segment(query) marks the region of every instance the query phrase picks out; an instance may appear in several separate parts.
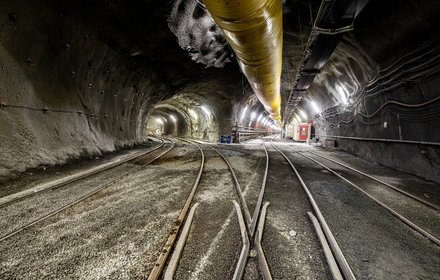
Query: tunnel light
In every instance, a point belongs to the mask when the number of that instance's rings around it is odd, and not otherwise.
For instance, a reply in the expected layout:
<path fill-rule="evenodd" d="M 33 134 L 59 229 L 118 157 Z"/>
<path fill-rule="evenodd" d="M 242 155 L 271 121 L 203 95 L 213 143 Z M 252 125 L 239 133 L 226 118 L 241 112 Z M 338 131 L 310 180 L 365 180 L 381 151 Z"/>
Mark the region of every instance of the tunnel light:
<path fill-rule="evenodd" d="M 202 105 L 201 108 L 203 112 L 204 112 L 207 118 L 210 118 L 211 117 L 211 113 L 207 106 Z"/>
<path fill-rule="evenodd" d="M 346 87 L 344 87 L 340 85 L 337 86 L 337 87 L 339 95 L 340 95 L 342 103 L 345 105 L 346 105 L 348 101 L 347 98 L 347 92 L 345 88 Z"/>
<path fill-rule="evenodd" d="M 251 120 L 254 120 L 256 116 L 256 112 L 252 112 L 250 116 Z"/>
<path fill-rule="evenodd" d="M 304 111 L 300 110 L 298 110 L 299 113 L 303 119 L 307 119 L 307 116 Z"/>
<path fill-rule="evenodd" d="M 320 113 L 320 109 L 318 105 L 312 100 L 310 103 L 313 110 L 318 114 Z"/>
<path fill-rule="evenodd" d="M 259 123 L 264 116 L 264 113 L 261 113 L 257 119 L 257 123 L 258 121 Z"/>
<path fill-rule="evenodd" d="M 156 122 L 162 125 L 164 124 L 162 118 L 156 118 Z"/>
<path fill-rule="evenodd" d="M 246 114 L 248 107 L 247 105 L 246 105 L 242 112 L 240 119 L 241 124 L 242 123 Z"/>
<path fill-rule="evenodd" d="M 296 125 L 298 125 L 298 123 L 296 119 L 294 117 L 291 124 Z"/>
<path fill-rule="evenodd" d="M 177 120 L 174 115 L 171 115 L 169 116 L 171 120 L 175 123 L 177 122 Z"/>
<path fill-rule="evenodd" d="M 302 120 L 300 116 L 296 114 L 295 113 L 295 118 L 300 124 Z"/>
<path fill-rule="evenodd" d="M 192 109 L 190 109 L 192 108 L 188 109 L 188 111 L 192 118 L 197 121 L 198 120 L 198 116 L 196 112 Z"/>

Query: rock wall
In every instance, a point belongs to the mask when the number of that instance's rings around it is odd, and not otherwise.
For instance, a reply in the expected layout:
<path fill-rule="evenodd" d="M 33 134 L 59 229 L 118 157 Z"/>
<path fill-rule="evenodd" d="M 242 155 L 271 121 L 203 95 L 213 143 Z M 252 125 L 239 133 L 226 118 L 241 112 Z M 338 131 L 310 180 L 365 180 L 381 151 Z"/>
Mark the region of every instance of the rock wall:
<path fill-rule="evenodd" d="M 114 150 L 119 146 L 131 145 L 144 141 L 144 121 L 147 110 L 146 104 L 162 86 L 155 80 L 153 71 L 146 71 L 141 75 L 133 70 L 125 55 L 115 46 L 101 37 L 95 26 L 86 24 L 76 16 L 82 12 L 81 8 L 60 6 L 31 1 L 3 1 L 0 5 L 0 84 L 0 99 L 3 105 L 0 111 L 0 153 L 2 157 L 0 164 L 0 179 L 4 179 L 12 174 L 40 164 L 55 164 L 62 163 L 71 158 Z"/>
<path fill-rule="evenodd" d="M 397 140 L 404 140 L 440 143 L 440 93 L 438 89 L 440 85 L 440 34 L 438 29 L 439 19 L 436 15 L 440 5 L 431 1 L 405 1 L 390 3 L 370 2 L 355 23 L 355 31 L 340 44 L 325 69 L 333 68 L 332 75 L 339 74 L 340 77 L 319 78 L 313 87 L 321 93 L 329 92 L 334 101 L 320 99 L 324 112 L 315 117 L 317 138 L 324 142 L 325 138 L 332 138 L 336 140 L 338 147 L 364 158 L 396 169 L 417 175 L 429 180 L 440 182 L 440 145 L 431 145 L 396 143 L 389 143 L 381 141 L 346 139 L 340 137 L 375 138 Z M 352 52 L 346 47 L 351 45 Z M 345 50 L 347 55 L 340 55 Z"/>
<path fill-rule="evenodd" d="M 401 87 L 395 90 L 384 93 L 363 103 L 358 110 L 370 114 L 377 113 L 374 117 L 368 118 L 358 115 L 353 119 L 355 111 L 348 111 L 331 118 L 319 119 L 316 128 L 317 137 L 325 144 L 325 139 L 335 139 L 338 147 L 351 153 L 375 162 L 440 183 L 440 126 L 438 125 L 440 116 L 440 93 L 437 89 L 440 85 L 440 77 L 433 78 L 412 86 Z M 379 141 L 357 140 L 330 137 L 332 136 L 390 139 L 438 143 L 438 145 L 409 144 L 401 143 L 388 143 Z M 387 100 L 411 105 L 429 103 L 429 105 L 414 108 L 410 108 L 392 103 L 387 103 Z"/>

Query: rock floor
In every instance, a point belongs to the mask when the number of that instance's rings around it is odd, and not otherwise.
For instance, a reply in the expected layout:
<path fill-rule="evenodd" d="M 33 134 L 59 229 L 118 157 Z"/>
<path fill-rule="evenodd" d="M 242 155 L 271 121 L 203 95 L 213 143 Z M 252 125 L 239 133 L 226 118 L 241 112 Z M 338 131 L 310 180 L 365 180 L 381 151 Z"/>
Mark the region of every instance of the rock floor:
<path fill-rule="evenodd" d="M 134 162 L 130 162 L 52 191 L 41 193 L 0 208 L 0 237 L 96 189 L 131 170 L 136 170 L 113 185 L 79 203 L 0 242 L 0 279 L 142 279 L 148 276 L 193 185 L 200 166 L 200 152 L 195 146 L 176 140 L 176 146 L 157 161 L 147 165 L 152 154 Z M 275 139 L 275 145 L 288 156 L 309 188 L 353 271 L 358 279 L 440 279 L 440 248 L 389 213 L 362 193 L 297 152 L 310 151 L 336 159 L 436 204 L 440 204 L 440 186 L 413 176 L 368 162 L 337 150 L 329 151 L 302 144 Z M 270 161 L 264 201 L 269 202 L 262 244 L 272 275 L 274 279 L 332 279 L 323 251 L 307 212 L 314 212 L 301 185 L 283 157 L 266 141 Z M 238 220 L 233 201 L 238 199 L 231 175 L 221 157 L 206 145 L 201 145 L 205 155 L 205 167 L 193 201 L 199 203 L 182 257 L 174 279 L 232 279 L 242 244 Z M 440 234 L 440 213 L 336 164 L 307 153 L 311 157 L 321 162 L 355 183 L 366 191 L 439 238 Z M 214 145 L 229 160 L 236 174 L 252 217 L 262 183 L 266 160 L 261 140 L 254 140 L 245 145 Z M 98 162 L 88 160 L 74 165 L 37 170 L 0 185 L 0 198 L 31 188 L 36 184 L 57 179 L 64 174 L 70 174 L 96 166 Z M 257 257 L 250 255 L 243 279 L 262 279 L 258 271 Z M 115 156 L 111 155 L 100 159 L 99 163 L 112 160 Z"/>

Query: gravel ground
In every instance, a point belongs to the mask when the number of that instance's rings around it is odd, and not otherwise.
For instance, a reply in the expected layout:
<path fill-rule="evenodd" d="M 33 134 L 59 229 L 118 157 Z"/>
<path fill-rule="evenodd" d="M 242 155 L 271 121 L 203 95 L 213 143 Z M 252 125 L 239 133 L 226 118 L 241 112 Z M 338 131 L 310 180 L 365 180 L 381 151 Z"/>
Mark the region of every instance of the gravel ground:
<path fill-rule="evenodd" d="M 327 171 L 298 154 L 288 153 L 291 160 L 296 167 L 313 194 L 350 265 L 358 279 L 440 279 L 440 260 L 439 247 L 417 233 L 397 219 L 381 207 L 352 187 Z M 288 149 L 284 147 L 283 149 L 292 151 L 300 148 L 299 144 L 296 148 L 292 146 Z"/>
<path fill-rule="evenodd" d="M 345 163 L 368 174 L 377 178 L 388 182 L 393 185 L 413 194 L 421 197 L 430 202 L 440 204 L 440 189 L 439 184 L 425 180 L 419 177 L 395 170 L 379 164 L 371 162 L 347 153 L 336 150 L 331 150 L 317 149 L 315 152 L 334 159 L 343 163 Z"/>
<path fill-rule="evenodd" d="M 262 245 L 274 279 L 331 279 L 322 249 L 312 224 L 307 214 L 308 211 L 312 211 L 311 206 L 301 186 L 285 160 L 279 153 L 268 145 L 270 160 L 269 171 L 265 199 L 271 203 L 268 209 L 267 216 Z"/>
<path fill-rule="evenodd" d="M 251 146 L 233 147 L 232 149 L 229 147 L 218 147 L 218 149 L 229 161 L 236 175 L 238 180 L 252 218 L 261 188 L 266 163 L 263 148 L 259 145 Z"/>
<path fill-rule="evenodd" d="M 418 202 L 411 198 L 406 196 L 383 185 L 347 169 L 335 163 L 312 155 L 309 156 L 322 163 L 354 183 L 373 196 L 416 224 L 424 229 L 438 238 L 440 238 L 440 212 L 430 207 Z"/>
<path fill-rule="evenodd" d="M 176 148 L 150 165 L 145 165 L 153 155 L 148 155 L 141 159 L 59 189 L 43 193 L 0 209 L 0 235 L 10 231 L 97 188 L 119 175 L 135 167 L 142 167 L 139 171 L 83 202 L 0 243 L 0 279 L 143 279 L 150 272 L 187 197 L 200 167 L 200 152 L 193 146 L 177 141 Z M 335 158 L 414 193 L 440 203 L 439 186 L 415 177 L 379 166 L 338 151 L 326 151 L 277 139 L 277 145 L 288 154 L 312 192 L 349 263 L 358 279 L 440 279 L 440 255 L 438 247 L 414 231 L 352 187 L 309 160 L 294 152 L 312 150 Z M 306 212 L 312 210 L 304 191 L 284 159 L 267 143 L 270 157 L 269 173 L 264 201 L 270 201 L 262 243 L 274 279 L 331 279 L 321 246 Z M 194 201 L 200 203 L 195 215 L 186 246 L 175 279 L 231 279 L 242 247 L 237 215 L 232 200 L 238 200 L 230 173 L 222 159 L 213 151 L 205 146 L 206 165 Z M 253 145 L 217 145 L 218 149 L 230 162 L 235 171 L 252 215 L 261 186 L 265 165 L 265 155 L 260 144 L 264 139 L 247 141 Z M 439 236 L 440 230 L 440 214 L 415 203 L 399 194 L 330 162 L 314 157 L 361 186 L 409 218 L 416 219 L 419 224 Z M 45 182 L 61 177 L 57 168 L 65 169 L 68 174 L 88 168 L 97 163 L 93 160 L 74 166 L 52 168 L 10 182 L 0 190 L 0 195 L 5 195 L 34 186 L 37 182 Z M 261 279 L 255 255 L 251 253 L 243 279 Z M 112 157 L 98 160 L 104 163 Z"/>
<path fill-rule="evenodd" d="M 44 278 L 71 279 L 141 279 L 150 271 L 165 240 L 167 233 L 176 219 L 192 185 L 200 162 L 200 155 L 193 147 L 176 147 L 159 162 L 154 165 L 143 166 L 141 170 L 124 179 L 115 185 L 79 204 L 51 218 L 0 244 L 0 251 L 7 252 L 0 255 L 0 279 L 40 279 Z"/>
<path fill-rule="evenodd" d="M 122 157 L 144 150 L 149 149 L 158 143 L 147 142 L 133 149 L 122 149 L 114 152 L 106 153 L 100 156 L 95 156 L 87 158 L 77 159 L 63 165 L 47 166 L 41 166 L 37 168 L 30 169 L 23 173 L 18 177 L 12 178 L 8 181 L 0 182 L 0 197 L 2 197 L 28 189 L 41 184 L 65 177 L 65 176 L 74 174 L 114 160 L 120 157 Z"/>
<path fill-rule="evenodd" d="M 252 218 L 254 212 L 260 191 L 264 174 L 266 161 L 265 160 L 265 154 L 261 145 L 251 145 L 235 146 L 229 147 L 224 145 L 218 147 L 218 150 L 229 160 L 232 167 L 233 168 L 239 182 L 251 216 Z M 261 277 L 259 273 L 256 254 L 251 252 L 251 256 L 248 260 L 243 278 L 244 279 L 260 279 Z"/>
<path fill-rule="evenodd" d="M 232 200 L 237 200 L 231 177 L 226 165 L 222 159 L 213 151 L 208 148 L 204 148 L 206 160 L 205 167 L 198 190 L 196 194 L 194 202 L 199 202 L 200 204 L 195 214 L 191 230 L 180 262 L 176 274 L 176 279 L 230 279 L 234 273 L 236 261 L 239 256 L 241 245 L 241 239 L 237 216 L 233 206 Z"/>

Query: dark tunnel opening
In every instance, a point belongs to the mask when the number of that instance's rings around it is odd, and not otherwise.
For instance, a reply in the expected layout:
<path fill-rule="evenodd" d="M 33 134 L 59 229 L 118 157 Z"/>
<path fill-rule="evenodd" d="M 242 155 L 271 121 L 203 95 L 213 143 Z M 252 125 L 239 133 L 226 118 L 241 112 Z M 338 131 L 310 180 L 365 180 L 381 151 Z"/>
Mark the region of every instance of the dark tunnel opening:
<path fill-rule="evenodd" d="M 147 134 L 151 135 L 160 136 L 188 137 L 191 133 L 190 132 L 190 128 L 191 124 L 187 122 L 184 115 L 173 109 L 165 107 L 159 107 L 154 110 L 149 116 L 146 123 Z"/>

